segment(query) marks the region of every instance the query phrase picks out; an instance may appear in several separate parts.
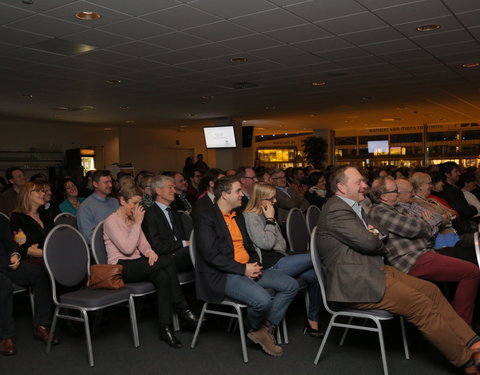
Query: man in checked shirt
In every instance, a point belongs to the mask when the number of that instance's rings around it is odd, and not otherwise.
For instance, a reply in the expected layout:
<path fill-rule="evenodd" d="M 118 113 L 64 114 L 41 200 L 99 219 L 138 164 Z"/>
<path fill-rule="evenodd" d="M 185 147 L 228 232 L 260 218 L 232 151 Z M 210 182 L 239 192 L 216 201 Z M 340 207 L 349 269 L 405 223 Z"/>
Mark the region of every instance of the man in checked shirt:
<path fill-rule="evenodd" d="M 433 247 L 435 230 L 428 222 L 427 213 L 422 219 L 398 204 L 399 196 L 397 184 L 392 177 L 384 177 L 371 192 L 372 199 L 376 203 L 369 214 L 372 222 L 389 233 L 385 246 L 388 252 L 386 258 L 389 264 L 403 272 L 418 277 L 433 281 L 448 282 L 458 282 L 454 302 L 454 307 L 457 313 L 471 326 L 478 286 L 480 279 L 480 271 L 478 267 L 471 263 L 458 259 L 438 254 Z"/>

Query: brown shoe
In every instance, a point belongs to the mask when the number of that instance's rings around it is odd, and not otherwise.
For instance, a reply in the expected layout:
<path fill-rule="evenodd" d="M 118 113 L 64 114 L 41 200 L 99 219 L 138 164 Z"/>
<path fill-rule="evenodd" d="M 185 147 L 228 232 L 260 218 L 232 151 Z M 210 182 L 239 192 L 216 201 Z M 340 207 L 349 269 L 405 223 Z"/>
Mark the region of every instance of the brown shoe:
<path fill-rule="evenodd" d="M 12 338 L 8 338 L 6 339 L 0 340 L 0 354 L 4 355 L 5 356 L 11 356 L 16 354 L 16 349 L 15 344 Z"/>
<path fill-rule="evenodd" d="M 49 333 L 49 328 L 45 326 L 39 326 L 35 327 L 34 332 L 33 334 L 36 339 L 41 341 L 45 343 L 46 344 L 48 343 Z M 60 343 L 60 342 L 57 338 L 53 338 L 52 341 L 52 345 L 56 345 Z"/>
<path fill-rule="evenodd" d="M 278 346 L 273 335 L 273 328 L 269 329 L 264 326 L 256 330 L 250 330 L 247 335 L 250 340 L 257 344 L 260 344 L 263 350 L 268 354 L 274 356 L 280 356 L 284 353 L 282 347 Z"/>
<path fill-rule="evenodd" d="M 472 357 L 471 357 L 475 363 L 476 367 L 480 365 L 480 341 L 478 341 L 469 347 L 469 349 L 472 353 Z"/>
<path fill-rule="evenodd" d="M 474 366 L 464 367 L 463 369 L 465 374 L 470 375 L 478 375 L 480 374 L 479 370 L 476 365 L 472 365 Z"/>

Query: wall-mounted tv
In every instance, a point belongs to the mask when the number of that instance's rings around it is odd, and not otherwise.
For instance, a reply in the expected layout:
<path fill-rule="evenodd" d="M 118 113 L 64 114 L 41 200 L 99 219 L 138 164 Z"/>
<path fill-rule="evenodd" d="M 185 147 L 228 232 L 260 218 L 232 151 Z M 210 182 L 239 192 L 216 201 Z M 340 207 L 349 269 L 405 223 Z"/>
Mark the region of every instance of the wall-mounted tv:
<path fill-rule="evenodd" d="M 389 153 L 389 144 L 388 140 L 379 140 L 375 141 L 368 141 L 367 146 L 368 144 L 368 153 L 378 154 L 385 153 Z"/>
<path fill-rule="evenodd" d="M 204 132 L 206 147 L 207 149 L 214 148 L 234 148 L 237 146 L 235 137 L 234 128 L 233 126 L 219 126 L 217 127 L 204 127 Z"/>

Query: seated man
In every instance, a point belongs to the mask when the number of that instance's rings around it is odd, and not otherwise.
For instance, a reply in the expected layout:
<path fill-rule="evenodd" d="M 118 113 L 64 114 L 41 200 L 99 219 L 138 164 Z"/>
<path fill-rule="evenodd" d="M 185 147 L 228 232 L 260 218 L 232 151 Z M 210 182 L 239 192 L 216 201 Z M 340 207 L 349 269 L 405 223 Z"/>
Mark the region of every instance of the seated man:
<path fill-rule="evenodd" d="M 326 298 L 330 301 L 350 304 L 358 309 L 383 309 L 403 316 L 422 331 L 426 339 L 436 346 L 453 365 L 460 367 L 468 374 L 480 374 L 475 364 L 480 360 L 480 339 L 465 322 L 455 312 L 436 286 L 427 281 L 413 277 L 383 263 L 383 257 L 389 254 L 381 239 L 382 235 L 379 230 L 370 225 L 359 204 L 363 200 L 367 186 L 362 175 L 353 166 L 341 166 L 331 174 L 330 185 L 335 196 L 331 197 L 323 207 L 319 221 L 316 240 L 324 269 L 326 284 Z"/>
<path fill-rule="evenodd" d="M 187 194 L 188 185 L 184 177 L 181 173 L 177 172 L 173 172 L 171 177 L 173 178 L 175 193 L 175 197 L 174 201 L 169 206 L 175 211 L 182 211 L 190 213 L 192 212 L 192 205 L 197 199 L 197 197 L 188 193 Z"/>
<path fill-rule="evenodd" d="M 289 305 L 297 293 L 299 286 L 296 280 L 277 271 L 268 270 L 264 271 L 259 263 L 259 258 L 248 235 L 243 214 L 236 214 L 234 210 L 241 205 L 242 192 L 239 180 L 234 177 L 223 177 L 216 182 L 214 187 L 216 204 L 210 208 L 195 213 L 194 224 L 197 254 L 196 261 L 196 290 L 198 299 L 208 302 L 220 302 L 226 296 L 248 305 L 248 322 L 251 328 L 247 335 L 253 342 L 260 344 L 265 352 L 274 356 L 279 356 L 283 354 L 283 349 L 276 344 L 273 334 L 274 325 L 278 325 L 283 318 Z M 275 289 L 276 294 L 272 297 L 265 288 Z"/>
<path fill-rule="evenodd" d="M 287 186 L 287 182 L 286 175 L 284 171 L 280 169 L 274 169 L 271 174 L 272 180 L 277 192 L 276 197 L 277 201 L 276 205 L 278 212 L 278 221 L 281 226 L 285 228 L 287 216 L 290 209 L 294 208 L 298 208 L 304 213 L 310 205 L 308 201 L 301 196 L 293 189 Z"/>
<path fill-rule="evenodd" d="M 215 168 L 211 168 L 204 175 L 200 184 L 205 190 L 205 194 L 200 198 L 193 204 L 193 210 L 192 214 L 202 210 L 207 209 L 214 205 L 214 186 L 216 181 L 220 178 L 224 176 L 224 172 L 222 170 Z"/>
<path fill-rule="evenodd" d="M 15 209 L 17 205 L 18 193 L 27 181 L 23 171 L 20 167 L 9 167 L 6 172 L 6 179 L 11 186 L 6 191 L 2 193 L 2 199 L 0 199 L 0 212 L 2 212 L 8 216 L 10 216 L 11 212 Z"/>
<path fill-rule="evenodd" d="M 387 231 L 389 235 L 384 247 L 389 251 L 386 255 L 389 264 L 401 271 L 411 275 L 428 279 L 433 281 L 448 282 L 458 282 L 455 294 L 454 306 L 458 314 L 471 326 L 477 291 L 480 278 L 480 271 L 477 266 L 469 262 L 436 253 L 433 247 L 434 237 L 438 232 L 438 228 L 429 224 L 426 220 L 428 214 L 424 212 L 425 218 L 419 218 L 398 204 L 398 188 L 393 178 L 388 176 L 382 179 L 379 183 L 371 192 L 371 196 L 376 204 L 371 210 L 369 215 L 372 221 Z"/>
<path fill-rule="evenodd" d="M 243 212 L 247 205 L 250 199 L 250 195 L 252 194 L 255 183 L 258 182 L 256 175 L 256 173 L 253 168 L 247 167 L 239 167 L 237 171 L 236 177 L 238 178 L 241 185 L 242 193 L 243 194 L 242 199 L 242 205 L 235 212 Z"/>
<path fill-rule="evenodd" d="M 46 270 L 43 266 L 21 261 L 20 254 L 16 252 L 17 248 L 10 230 L 8 220 L 0 215 L 0 354 L 5 355 L 12 355 L 16 354 L 15 342 L 13 339 L 15 332 L 14 322 L 12 317 L 13 295 L 12 282 L 23 287 L 30 287 L 34 295 L 34 337 L 39 340 L 47 343 L 49 332 L 49 326 L 52 320 L 52 298 L 50 284 Z M 59 340 L 54 337 L 52 344 L 58 344 Z"/>
<path fill-rule="evenodd" d="M 112 191 L 112 178 L 110 172 L 107 170 L 98 170 L 93 173 L 92 181 L 93 181 L 94 192 L 83 201 L 77 211 L 77 221 L 79 230 L 85 238 L 89 245 L 91 242 L 93 231 L 98 223 L 105 219 L 118 209 L 119 205 L 118 200 L 109 196 Z"/>

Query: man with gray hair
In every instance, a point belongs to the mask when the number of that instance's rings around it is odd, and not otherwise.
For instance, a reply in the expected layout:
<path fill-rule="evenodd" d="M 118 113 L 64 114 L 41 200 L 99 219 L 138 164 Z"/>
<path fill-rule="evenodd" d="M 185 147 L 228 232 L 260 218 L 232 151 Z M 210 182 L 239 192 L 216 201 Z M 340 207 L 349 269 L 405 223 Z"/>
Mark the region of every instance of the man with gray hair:
<path fill-rule="evenodd" d="M 174 262 L 175 266 L 172 271 L 177 273 L 193 271 L 193 266 L 191 262 L 188 247 L 190 243 L 186 236 L 179 213 L 171 209 L 170 205 L 175 199 L 175 188 L 173 178 L 169 176 L 162 175 L 158 175 L 151 181 L 151 189 L 155 203 L 146 210 L 142 226 L 145 235 L 152 248 L 158 254 L 160 262 Z M 179 292 L 177 296 L 174 296 L 177 309 L 180 315 L 187 324 L 191 326 L 196 326 L 198 319 L 185 304 L 185 298 Z M 170 346 L 178 347 L 176 338 L 170 339 L 167 337 L 163 338 Z"/>

